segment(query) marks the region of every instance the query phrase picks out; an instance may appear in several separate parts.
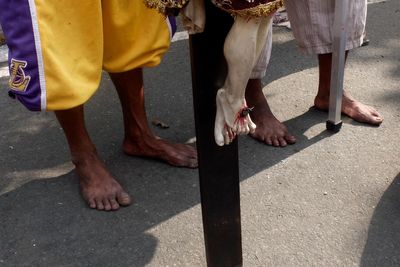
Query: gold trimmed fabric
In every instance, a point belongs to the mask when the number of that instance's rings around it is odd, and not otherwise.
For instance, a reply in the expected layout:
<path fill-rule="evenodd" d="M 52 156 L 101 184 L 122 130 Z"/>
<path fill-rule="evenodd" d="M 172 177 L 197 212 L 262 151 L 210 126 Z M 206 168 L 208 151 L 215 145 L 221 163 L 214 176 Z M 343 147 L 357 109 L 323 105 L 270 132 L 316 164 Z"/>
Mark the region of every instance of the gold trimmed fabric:
<path fill-rule="evenodd" d="M 161 13 L 167 16 L 168 10 L 173 10 L 175 9 L 178 10 L 183 8 L 190 0 L 143 0 L 145 4 L 148 8 L 156 9 L 157 10 Z"/>
<path fill-rule="evenodd" d="M 280 8 L 284 6 L 284 0 L 276 0 L 270 1 L 266 3 L 260 3 L 254 6 L 246 8 L 234 8 L 234 1 L 242 1 L 241 6 L 246 6 L 246 2 L 250 5 L 246 0 L 212 0 L 213 3 L 218 7 L 234 16 L 251 17 L 267 17 L 278 10 Z M 143 0 L 146 6 L 150 8 L 158 10 L 161 13 L 165 15 L 169 14 L 171 10 L 179 10 L 186 6 L 190 0 Z M 210 0 L 203 0 L 208 1 Z"/>
<path fill-rule="evenodd" d="M 277 0 L 270 2 L 258 5 L 253 7 L 240 9 L 234 9 L 233 7 L 229 7 L 228 1 L 224 0 L 223 1 L 224 4 L 220 4 L 218 1 L 214 4 L 218 7 L 234 16 L 249 17 L 267 17 L 270 15 L 274 13 L 280 8 L 284 6 L 284 0 Z M 241 1 L 247 1 L 245 0 L 238 0 Z"/>

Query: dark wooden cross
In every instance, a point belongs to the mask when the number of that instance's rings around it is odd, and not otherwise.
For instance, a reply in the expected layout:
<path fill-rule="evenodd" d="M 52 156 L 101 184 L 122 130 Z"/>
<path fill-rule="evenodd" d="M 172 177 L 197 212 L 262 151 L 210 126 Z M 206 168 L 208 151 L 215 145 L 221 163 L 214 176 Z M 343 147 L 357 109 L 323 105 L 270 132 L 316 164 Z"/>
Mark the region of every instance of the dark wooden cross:
<path fill-rule="evenodd" d="M 199 168 L 201 200 L 207 264 L 209 267 L 220 266 L 226 267 L 235 266 L 242 266 L 241 226 L 239 180 L 238 150 L 237 139 L 230 145 L 221 147 L 217 146 L 214 140 L 214 125 L 216 110 L 216 92 L 224 83 L 227 72 L 227 67 L 223 52 L 225 38 L 233 23 L 233 18 L 228 14 L 218 9 L 209 1 L 205 1 L 206 11 L 206 23 L 204 32 L 190 37 L 190 42 L 192 73 L 193 95 Z"/>

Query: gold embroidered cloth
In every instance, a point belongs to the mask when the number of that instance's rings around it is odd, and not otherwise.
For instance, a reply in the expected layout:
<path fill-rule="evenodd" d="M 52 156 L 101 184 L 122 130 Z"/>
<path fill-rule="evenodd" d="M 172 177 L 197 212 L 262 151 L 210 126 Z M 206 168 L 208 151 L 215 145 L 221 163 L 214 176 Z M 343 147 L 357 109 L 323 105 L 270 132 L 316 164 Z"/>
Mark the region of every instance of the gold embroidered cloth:
<path fill-rule="evenodd" d="M 265 17 L 275 12 L 284 5 L 284 0 L 254 0 L 253 2 L 245 0 L 213 0 L 212 2 L 218 7 L 227 12 L 235 16 L 252 17 Z M 143 0 L 147 7 L 156 9 L 163 14 L 167 15 L 183 8 L 190 0 Z"/>

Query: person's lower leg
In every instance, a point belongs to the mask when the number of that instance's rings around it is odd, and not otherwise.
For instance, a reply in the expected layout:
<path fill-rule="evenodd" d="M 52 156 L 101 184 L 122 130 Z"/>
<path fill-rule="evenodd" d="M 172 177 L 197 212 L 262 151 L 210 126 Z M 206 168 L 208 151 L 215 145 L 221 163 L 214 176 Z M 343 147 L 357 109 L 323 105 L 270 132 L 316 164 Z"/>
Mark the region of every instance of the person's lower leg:
<path fill-rule="evenodd" d="M 318 56 L 319 70 L 319 81 L 318 90 L 316 98 L 322 102 L 329 102 L 330 88 L 331 76 L 332 54 L 333 53 L 329 53 L 327 54 L 319 54 Z M 349 51 L 346 51 L 345 56 L 345 61 L 347 60 L 348 52 Z"/>
<path fill-rule="evenodd" d="M 122 108 L 123 114 L 125 134 L 124 133 L 123 150 L 127 155 L 149 157 L 160 159 L 174 166 L 187 167 L 193 168 L 197 166 L 197 155 L 196 150 L 192 147 L 187 145 L 171 143 L 161 139 L 154 135 L 149 126 L 145 109 L 145 105 L 142 69 L 136 69 L 121 73 L 109 73 L 118 93 Z"/>
<path fill-rule="evenodd" d="M 120 205 L 129 205 L 131 201 L 129 196 L 115 180 L 109 172 L 101 159 L 97 153 L 96 149 L 90 138 L 85 126 L 83 106 L 79 106 L 70 110 L 55 111 L 56 116 L 66 136 L 70 150 L 72 161 L 75 165 L 75 169 L 79 178 L 83 196 L 91 208 L 95 208 L 101 210 L 114 210 L 118 209 Z"/>
<path fill-rule="evenodd" d="M 257 126 L 256 130 L 251 136 L 256 139 L 267 144 L 279 147 L 283 147 L 288 144 L 292 144 L 296 142 L 295 137 L 289 133 L 287 129 L 273 114 L 270 108 L 266 98 L 262 90 L 262 86 L 261 79 L 249 79 L 246 89 L 246 100 L 250 108 L 254 108 L 250 115 L 252 119 Z"/>
<path fill-rule="evenodd" d="M 382 117 L 373 107 L 365 105 L 360 102 L 356 100 L 345 90 L 343 91 L 342 110 L 343 113 L 357 121 L 374 125 L 380 125 L 384 119 Z M 322 54 L 318 55 L 319 69 L 319 83 L 317 96 L 315 97 L 314 104 L 316 108 L 323 110 L 329 110 L 329 104 L 330 88 L 331 78 L 332 52 L 328 54 Z M 348 51 L 346 51 L 346 58 L 347 60 Z"/>

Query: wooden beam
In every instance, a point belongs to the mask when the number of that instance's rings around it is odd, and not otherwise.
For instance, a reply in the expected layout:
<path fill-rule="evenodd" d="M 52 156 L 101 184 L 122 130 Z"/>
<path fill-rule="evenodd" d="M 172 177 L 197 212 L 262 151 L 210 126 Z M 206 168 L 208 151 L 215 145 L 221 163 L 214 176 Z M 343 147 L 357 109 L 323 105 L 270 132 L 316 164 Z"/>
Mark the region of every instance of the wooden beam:
<path fill-rule="evenodd" d="M 215 99 L 217 90 L 222 86 L 226 78 L 227 68 L 223 52 L 223 46 L 225 38 L 233 23 L 232 17 L 218 9 L 208 1 L 205 1 L 206 11 L 206 24 L 204 32 L 190 37 L 190 42 L 192 73 L 193 95 L 199 167 L 199 172 L 205 246 L 208 267 L 231 266 L 242 266 L 241 222 L 240 209 L 238 150 L 237 140 L 230 145 L 221 147 L 217 146 L 214 140 L 214 124 L 216 109 Z"/>

